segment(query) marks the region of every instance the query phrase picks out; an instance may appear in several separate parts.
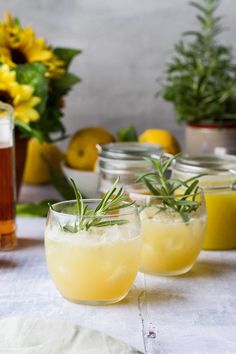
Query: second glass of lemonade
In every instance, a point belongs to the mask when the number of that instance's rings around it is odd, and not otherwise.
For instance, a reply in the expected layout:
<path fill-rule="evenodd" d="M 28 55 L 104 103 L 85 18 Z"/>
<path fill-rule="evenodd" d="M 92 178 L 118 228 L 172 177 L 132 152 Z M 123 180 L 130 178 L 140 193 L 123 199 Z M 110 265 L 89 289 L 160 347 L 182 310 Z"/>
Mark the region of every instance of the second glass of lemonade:
<path fill-rule="evenodd" d="M 189 271 L 194 264 L 202 248 L 205 233 L 206 219 L 205 203 L 202 191 L 199 191 L 194 197 L 194 201 L 199 203 L 198 209 L 189 215 L 188 220 L 184 220 L 182 216 L 170 208 L 162 209 L 163 200 L 163 196 L 153 196 L 149 194 L 143 185 L 136 184 L 130 187 L 129 192 L 129 196 L 131 200 L 136 200 L 136 203 L 140 205 L 140 213 L 143 242 L 143 247 L 141 265 L 141 271 L 151 274 L 163 276 L 173 276 L 183 274 Z M 175 195 L 169 198 L 169 203 L 171 206 L 171 201 L 180 201 L 184 204 L 183 195 Z M 193 197 L 191 194 L 185 199 L 191 201 Z"/>
<path fill-rule="evenodd" d="M 76 213 L 76 201 L 68 201 L 55 204 L 50 208 L 46 226 L 45 237 L 45 242 L 46 256 L 49 272 L 59 292 L 67 299 L 73 302 L 85 304 L 99 305 L 114 303 L 124 298 L 127 294 L 137 274 L 140 264 L 142 243 L 140 232 L 140 221 L 136 207 L 132 205 L 122 208 L 102 217 L 99 223 L 99 227 L 90 227 L 88 230 L 76 231 L 75 226 L 79 221 L 79 217 Z M 84 206 L 88 207 L 92 210 L 96 208 L 100 200 L 84 200 Z M 86 219 L 89 224 L 93 223 L 93 215 L 91 211 L 91 216 Z"/>

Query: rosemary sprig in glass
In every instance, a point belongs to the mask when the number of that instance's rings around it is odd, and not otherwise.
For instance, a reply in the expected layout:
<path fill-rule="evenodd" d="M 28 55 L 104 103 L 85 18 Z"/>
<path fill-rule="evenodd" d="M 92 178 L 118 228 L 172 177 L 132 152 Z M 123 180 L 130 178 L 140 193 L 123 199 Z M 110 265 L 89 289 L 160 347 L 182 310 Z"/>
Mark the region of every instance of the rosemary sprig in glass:
<path fill-rule="evenodd" d="M 73 179 L 71 179 L 71 183 L 75 194 L 78 219 L 74 226 L 68 225 L 64 226 L 63 230 L 67 232 L 74 233 L 81 231 L 87 231 L 93 227 L 103 227 L 117 225 L 123 225 L 129 222 L 124 219 L 119 219 L 115 213 L 124 208 L 131 206 L 134 202 L 130 203 L 125 196 L 123 185 L 119 189 L 117 186 L 119 182 L 119 176 L 112 186 L 105 194 L 98 204 L 94 210 L 87 205 L 85 205 L 82 196 Z M 106 215 L 110 219 L 106 221 Z M 114 218 L 111 217 L 112 213 L 114 213 Z"/>
<path fill-rule="evenodd" d="M 170 209 L 180 214 L 184 222 L 188 222 L 190 218 L 191 213 L 197 210 L 201 203 L 195 200 L 199 191 L 199 178 L 206 174 L 200 174 L 196 176 L 190 178 L 184 181 L 177 179 L 171 178 L 167 178 L 167 171 L 170 167 L 174 160 L 176 159 L 177 155 L 170 158 L 167 158 L 162 155 L 157 159 L 147 159 L 150 163 L 154 171 L 152 172 L 146 173 L 140 176 L 137 181 L 142 181 L 146 186 L 153 196 L 160 197 L 161 204 L 155 205 L 159 211 L 163 211 Z"/>

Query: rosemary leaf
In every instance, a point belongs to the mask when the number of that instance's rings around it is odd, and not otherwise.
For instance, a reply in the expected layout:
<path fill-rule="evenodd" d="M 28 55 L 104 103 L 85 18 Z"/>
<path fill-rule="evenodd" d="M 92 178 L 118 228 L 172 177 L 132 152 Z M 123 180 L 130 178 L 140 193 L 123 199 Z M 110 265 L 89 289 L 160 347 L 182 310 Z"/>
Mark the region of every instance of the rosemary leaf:
<path fill-rule="evenodd" d="M 64 227 L 63 225 L 63 231 L 72 233 L 76 233 L 77 231 L 76 227 L 74 225 L 74 227 L 69 225 L 65 225 Z"/>
<path fill-rule="evenodd" d="M 144 180 L 143 180 L 145 184 L 152 193 L 152 194 L 157 195 L 161 194 L 160 193 L 156 187 L 154 187 L 150 180 L 148 178 L 144 178 Z"/>
<path fill-rule="evenodd" d="M 81 218 L 83 215 L 83 211 L 84 213 L 83 207 L 83 203 L 81 203 L 82 197 L 80 192 L 76 186 L 76 185 L 73 179 L 72 178 L 70 179 L 75 195 L 77 204 L 78 214 Z"/>
<path fill-rule="evenodd" d="M 153 196 L 159 197 L 161 204 L 156 205 L 159 211 L 172 210 L 175 212 L 179 213 L 183 220 L 185 222 L 189 221 L 191 213 L 197 210 L 200 205 L 200 202 L 196 201 L 197 194 L 199 189 L 199 179 L 203 174 L 189 178 L 188 180 L 184 181 L 177 179 L 167 178 L 167 171 L 171 165 L 178 155 L 168 158 L 167 160 L 165 156 L 160 156 L 160 158 L 155 160 L 149 159 L 148 160 L 154 169 L 155 167 L 155 173 L 150 173 L 142 175 L 139 179 L 144 183 Z M 154 178 L 154 174 L 157 176 Z"/>
<path fill-rule="evenodd" d="M 195 189 L 197 185 L 198 187 L 199 181 L 200 180 L 196 180 L 186 189 L 185 194 L 187 196 L 193 192 Z"/>
<path fill-rule="evenodd" d="M 119 182 L 119 178 L 118 177 L 112 186 L 100 201 L 95 209 L 90 208 L 88 205 L 85 205 L 80 192 L 79 192 L 73 179 L 71 179 L 71 183 L 73 188 L 76 199 L 77 210 L 79 221 L 74 227 L 67 225 L 63 226 L 63 230 L 70 233 L 76 233 L 80 231 L 87 231 L 93 227 L 104 227 L 116 225 L 124 225 L 128 223 L 128 220 L 119 218 L 119 214 L 114 214 L 114 219 L 112 216 L 110 220 L 106 220 L 106 215 L 110 217 L 109 213 L 128 207 L 134 204 L 133 202 L 130 203 L 126 201 L 126 199 L 123 186 L 117 190 L 117 186 Z"/>

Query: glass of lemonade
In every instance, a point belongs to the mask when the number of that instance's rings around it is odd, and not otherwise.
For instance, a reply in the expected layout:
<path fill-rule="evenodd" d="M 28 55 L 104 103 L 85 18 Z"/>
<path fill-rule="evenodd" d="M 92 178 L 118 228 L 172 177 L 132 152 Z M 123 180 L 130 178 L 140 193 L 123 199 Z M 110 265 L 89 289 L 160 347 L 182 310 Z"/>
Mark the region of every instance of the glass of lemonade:
<path fill-rule="evenodd" d="M 169 208 L 162 209 L 163 201 L 163 197 L 150 195 L 143 185 L 137 185 L 129 188 L 129 196 L 131 200 L 135 200 L 139 206 L 140 210 L 141 225 L 143 241 L 143 247 L 141 263 L 141 272 L 163 276 L 173 276 L 183 274 L 189 271 L 194 264 L 199 254 L 203 244 L 206 224 L 206 214 L 204 197 L 200 189 L 193 199 L 199 203 L 199 207 L 188 216 L 188 220 L 183 219 L 182 215 Z M 178 194 L 173 196 L 168 197 L 170 206 L 173 200 L 178 201 L 183 199 L 183 195 Z M 186 200 L 191 201 L 193 197 L 191 194 L 187 196 Z"/>
<path fill-rule="evenodd" d="M 140 232 L 140 221 L 137 208 L 133 205 L 113 211 L 109 214 L 104 215 L 101 219 L 99 225 L 91 227 L 87 230 L 73 232 L 80 217 L 77 213 L 76 206 L 76 201 L 66 201 L 52 205 L 49 210 L 45 233 L 45 246 L 47 263 L 49 272 L 59 292 L 68 300 L 77 303 L 96 305 L 110 304 L 122 300 L 127 294 L 137 274 L 140 264 L 142 243 Z M 94 211 L 101 200 L 83 200 L 84 206 Z M 91 211 L 91 216 L 86 215 L 86 223 L 93 223 L 94 214 Z"/>

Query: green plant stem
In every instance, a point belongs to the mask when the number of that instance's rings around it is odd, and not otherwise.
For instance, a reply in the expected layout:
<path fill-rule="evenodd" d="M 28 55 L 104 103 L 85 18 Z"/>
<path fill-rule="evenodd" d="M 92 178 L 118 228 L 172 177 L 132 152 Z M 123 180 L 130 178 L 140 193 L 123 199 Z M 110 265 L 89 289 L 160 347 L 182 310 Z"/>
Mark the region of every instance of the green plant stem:
<path fill-rule="evenodd" d="M 146 186 L 153 196 L 159 197 L 161 204 L 156 207 L 161 211 L 172 210 L 180 214 L 184 222 L 188 222 L 192 213 L 198 209 L 201 203 L 196 201 L 196 197 L 198 193 L 199 189 L 199 178 L 203 176 L 203 174 L 190 178 L 185 181 L 180 180 L 176 179 L 169 179 L 166 177 L 166 173 L 171 164 L 176 158 L 176 155 L 166 160 L 162 155 L 159 159 L 155 160 L 147 159 L 153 167 L 155 172 L 149 173 L 144 174 L 139 177 L 138 181 L 143 181 Z"/>
<path fill-rule="evenodd" d="M 127 202 L 123 187 L 118 188 L 119 178 L 117 178 L 115 182 L 112 186 L 103 197 L 100 202 L 95 209 L 89 208 L 87 204 L 85 207 L 82 196 L 77 187 L 73 179 L 71 179 L 71 183 L 73 188 L 76 200 L 78 218 L 78 222 L 75 226 L 67 225 L 63 227 L 63 230 L 70 233 L 76 233 L 80 231 L 87 231 L 93 227 L 103 227 L 117 225 L 123 225 L 129 222 L 125 219 L 119 219 L 116 214 L 112 219 L 111 213 L 130 206 L 135 203 Z M 110 220 L 106 220 L 106 216 L 110 218 Z"/>

